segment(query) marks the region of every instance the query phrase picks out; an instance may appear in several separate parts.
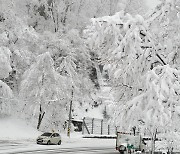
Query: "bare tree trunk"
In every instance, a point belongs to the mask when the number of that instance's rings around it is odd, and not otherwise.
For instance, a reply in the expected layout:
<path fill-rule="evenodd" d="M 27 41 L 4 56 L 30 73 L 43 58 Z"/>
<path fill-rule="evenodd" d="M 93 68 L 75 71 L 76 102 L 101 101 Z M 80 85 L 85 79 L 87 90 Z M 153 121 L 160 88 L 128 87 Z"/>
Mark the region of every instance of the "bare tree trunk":
<path fill-rule="evenodd" d="M 73 91 L 73 86 L 72 86 L 71 99 L 70 104 L 69 115 L 68 128 L 67 136 L 70 137 L 71 125 L 72 117 L 71 113 L 72 115 L 71 111 L 72 113 L 72 108 L 73 94 L 74 94 Z"/>
<path fill-rule="evenodd" d="M 74 2 L 69 3 L 71 2 L 67 2 L 66 5 L 65 11 L 64 12 L 64 16 L 61 20 L 61 21 L 64 27 L 65 25 L 66 27 L 66 23 L 68 12 L 68 11 L 73 3 Z"/>
<path fill-rule="evenodd" d="M 39 130 L 42 120 L 44 116 L 45 112 L 42 112 L 42 108 L 40 103 L 40 109 L 38 121 L 37 130 Z"/>
<path fill-rule="evenodd" d="M 57 26 L 55 16 L 54 9 L 53 11 L 54 5 L 54 1 L 52 1 L 51 6 L 52 7 L 51 10 L 52 17 L 54 24 L 54 29 L 56 33 L 57 31 Z"/>
<path fill-rule="evenodd" d="M 44 116 L 45 112 L 42 111 L 42 105 L 41 104 L 44 103 L 43 98 L 40 94 L 41 101 L 40 101 L 40 105 L 39 116 L 38 121 L 37 130 L 39 130 L 42 120 Z M 43 87 L 44 83 L 44 76 L 45 76 L 43 72 L 42 77 L 42 82 L 41 80 L 42 84 L 41 82 L 41 89 Z"/>
<path fill-rule="evenodd" d="M 155 150 L 155 144 L 157 132 L 157 129 L 154 130 L 156 131 L 152 133 L 151 144 L 151 153 L 154 154 Z"/>

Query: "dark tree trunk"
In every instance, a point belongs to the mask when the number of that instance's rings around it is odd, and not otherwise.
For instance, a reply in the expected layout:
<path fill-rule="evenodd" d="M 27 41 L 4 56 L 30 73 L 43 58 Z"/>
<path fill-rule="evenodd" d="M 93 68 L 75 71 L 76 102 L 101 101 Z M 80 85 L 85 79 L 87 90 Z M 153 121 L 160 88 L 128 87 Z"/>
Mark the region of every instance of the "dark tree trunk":
<path fill-rule="evenodd" d="M 41 103 L 40 105 L 40 109 L 38 121 L 37 130 L 39 130 L 42 120 L 44 116 L 45 112 L 42 112 Z"/>

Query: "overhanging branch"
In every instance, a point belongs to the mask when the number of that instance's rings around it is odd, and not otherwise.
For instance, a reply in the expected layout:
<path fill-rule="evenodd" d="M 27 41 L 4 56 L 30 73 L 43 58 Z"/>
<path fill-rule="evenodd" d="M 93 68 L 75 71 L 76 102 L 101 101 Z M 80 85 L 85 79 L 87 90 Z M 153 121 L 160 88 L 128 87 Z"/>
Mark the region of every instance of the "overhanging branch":
<path fill-rule="evenodd" d="M 156 53 L 156 55 L 165 66 L 166 64 L 162 58 L 161 58 L 159 54 Z"/>

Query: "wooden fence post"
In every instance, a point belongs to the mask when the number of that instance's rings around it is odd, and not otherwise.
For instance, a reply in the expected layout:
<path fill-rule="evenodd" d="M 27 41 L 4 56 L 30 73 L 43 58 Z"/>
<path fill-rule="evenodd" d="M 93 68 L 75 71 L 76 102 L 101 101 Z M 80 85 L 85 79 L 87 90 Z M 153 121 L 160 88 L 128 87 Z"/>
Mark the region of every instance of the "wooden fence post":
<path fill-rule="evenodd" d="M 110 135 L 110 125 L 108 125 L 108 135 Z"/>
<path fill-rule="evenodd" d="M 93 134 L 94 126 L 94 117 L 92 120 L 92 127 L 91 134 Z"/>
<path fill-rule="evenodd" d="M 101 120 L 101 136 L 103 133 L 103 120 Z"/>
<path fill-rule="evenodd" d="M 82 133 L 84 136 L 84 131 L 85 123 L 84 125 L 85 121 L 85 117 L 83 118 L 82 129 Z"/>
<path fill-rule="evenodd" d="M 85 117 L 83 120 L 84 125 L 84 129 L 85 127 L 89 135 L 90 133 L 87 126 L 85 122 Z"/>
<path fill-rule="evenodd" d="M 115 134 L 117 134 L 117 126 L 115 126 L 115 132 L 116 130 Z"/>

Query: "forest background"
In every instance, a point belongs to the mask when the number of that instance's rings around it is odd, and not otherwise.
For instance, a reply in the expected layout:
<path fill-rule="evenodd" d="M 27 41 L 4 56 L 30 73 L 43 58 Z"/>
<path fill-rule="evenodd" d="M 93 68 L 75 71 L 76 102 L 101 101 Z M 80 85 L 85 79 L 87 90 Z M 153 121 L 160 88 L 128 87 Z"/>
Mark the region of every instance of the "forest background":
<path fill-rule="evenodd" d="M 149 132 L 154 140 L 158 131 L 170 134 L 168 138 L 168 143 L 175 143 L 176 139 L 173 134 L 179 132 L 180 100 L 180 39 L 179 35 L 180 27 L 179 13 L 180 9 L 180 2 L 177 0 L 159 0 L 157 6 L 150 9 L 146 0 L 34 0 L 30 1 L 26 0 L 0 0 L 0 113 L 0 117 L 15 116 L 24 119 L 30 124 L 40 130 L 46 130 L 53 127 L 58 128 L 62 128 L 64 123 L 68 118 L 70 101 L 73 105 L 72 111 L 74 116 L 83 117 L 83 113 L 87 112 L 93 108 L 100 107 L 102 112 L 103 117 L 120 126 L 123 131 L 135 127 L 139 129 L 143 132 Z"/>

